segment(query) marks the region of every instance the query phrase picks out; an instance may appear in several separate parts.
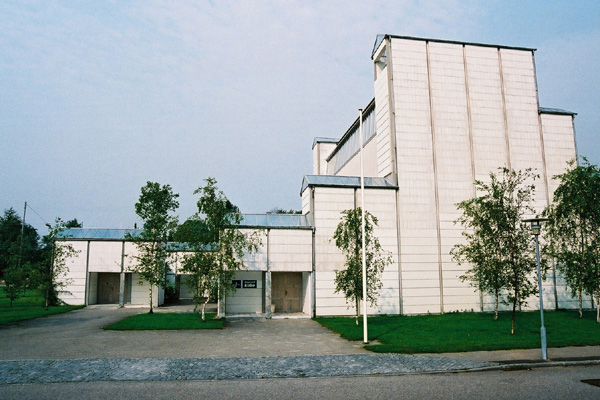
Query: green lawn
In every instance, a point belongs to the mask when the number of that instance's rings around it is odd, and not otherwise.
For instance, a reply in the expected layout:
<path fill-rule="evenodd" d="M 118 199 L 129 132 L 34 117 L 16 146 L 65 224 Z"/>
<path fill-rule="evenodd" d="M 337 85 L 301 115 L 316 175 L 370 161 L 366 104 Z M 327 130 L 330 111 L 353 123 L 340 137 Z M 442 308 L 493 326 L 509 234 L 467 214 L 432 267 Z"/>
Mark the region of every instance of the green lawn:
<path fill-rule="evenodd" d="M 370 317 L 368 321 L 369 341 L 377 340 L 380 344 L 365 345 L 365 349 L 375 352 L 398 353 L 434 353 L 536 348 L 540 346 L 540 313 L 533 311 L 517 313 L 515 336 L 510 335 L 511 316 L 508 312 L 500 313 L 498 321 L 493 321 L 493 315 L 488 313 L 453 313 L 441 315 L 393 316 Z M 576 311 L 545 311 L 545 320 L 548 347 L 582 346 L 587 345 L 600 345 L 600 324 L 595 322 L 595 312 L 584 312 L 584 316 L 581 320 Z M 363 332 L 362 319 L 359 320 L 360 325 L 356 326 L 353 318 L 344 317 L 316 318 L 318 322 L 349 340 L 363 340 Z"/>
<path fill-rule="evenodd" d="M 178 330 L 201 329 L 223 329 L 223 319 L 214 319 L 216 314 L 212 313 L 206 313 L 206 322 L 203 322 L 200 315 L 192 313 L 167 313 L 160 312 L 151 314 L 147 313 L 135 315 L 124 319 L 103 328 L 107 330 Z"/>
<path fill-rule="evenodd" d="M 68 312 L 73 310 L 82 308 L 84 306 L 64 306 L 50 307 L 46 311 L 43 306 L 43 299 L 34 291 L 27 291 L 24 296 L 19 298 L 14 301 L 12 307 L 10 307 L 10 301 L 5 295 L 2 289 L 0 289 L 0 326 L 4 326 L 11 325 L 24 320 Z"/>

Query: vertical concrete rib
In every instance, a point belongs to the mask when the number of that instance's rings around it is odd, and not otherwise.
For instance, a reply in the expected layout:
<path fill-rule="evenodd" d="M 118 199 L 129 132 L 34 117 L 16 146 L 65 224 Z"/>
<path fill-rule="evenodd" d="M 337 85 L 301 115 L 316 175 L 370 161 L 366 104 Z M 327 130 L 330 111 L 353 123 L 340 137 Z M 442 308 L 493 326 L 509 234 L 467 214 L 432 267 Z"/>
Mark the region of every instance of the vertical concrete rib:
<path fill-rule="evenodd" d="M 466 47 L 465 45 L 462 46 L 463 60 L 464 72 L 465 80 L 465 89 L 467 109 L 468 127 L 469 140 L 470 150 L 471 172 L 471 176 L 473 184 L 472 187 L 472 193 L 473 199 L 476 195 L 475 185 L 474 183 L 476 179 L 475 167 L 474 146 L 473 132 L 471 103 L 469 85 L 469 78 L 467 58 L 466 51 Z M 483 293 L 479 288 L 480 311 L 483 312 Z"/>
<path fill-rule="evenodd" d="M 392 50 L 391 46 L 392 40 L 388 39 L 386 44 L 387 62 L 388 95 L 388 109 L 390 129 L 390 134 L 392 173 L 392 181 L 398 186 L 398 172 L 397 149 L 397 140 L 396 133 L 395 112 L 394 89 Z"/>
<path fill-rule="evenodd" d="M 575 155 L 575 164 L 577 167 L 578 163 L 578 150 L 576 136 L 574 116 L 572 116 L 572 124 L 573 136 Z"/>
<path fill-rule="evenodd" d="M 315 264 L 316 258 L 315 249 L 316 239 L 315 241 L 316 231 L 314 225 L 312 228 L 312 277 L 311 281 L 312 286 L 311 313 L 311 317 L 314 318 L 316 317 L 316 271 Z"/>
<path fill-rule="evenodd" d="M 433 96 L 431 82 L 431 72 L 430 57 L 429 40 L 426 43 L 426 57 L 428 81 L 429 100 L 432 147 L 433 168 L 435 197 L 436 219 L 438 253 L 438 269 L 439 277 L 440 299 L 440 312 L 444 314 L 444 295 L 443 274 L 441 250 L 441 235 L 439 194 L 437 164 L 437 158 L 435 136 L 435 123 L 433 101 Z"/>
<path fill-rule="evenodd" d="M 86 279 L 85 283 L 84 304 L 85 306 L 89 305 L 90 283 L 89 268 L 90 240 L 87 241 L 86 256 L 86 270 L 85 275 Z"/>
<path fill-rule="evenodd" d="M 400 216 L 401 214 L 399 189 L 397 189 L 395 194 L 396 204 L 396 216 L 397 238 L 397 246 L 398 252 L 397 257 L 398 279 L 399 283 L 398 292 L 398 296 L 399 314 L 403 315 L 403 290 L 402 269 L 401 256 L 402 252 L 401 247 L 401 235 Z"/>
<path fill-rule="evenodd" d="M 267 229 L 266 234 L 267 238 L 266 261 L 266 269 L 264 287 L 265 285 L 265 314 L 268 319 L 272 317 L 271 309 L 272 301 L 272 289 L 271 287 L 272 279 L 270 267 L 270 229 Z"/>
<path fill-rule="evenodd" d="M 507 168 L 512 169 L 511 164 L 510 145 L 508 124 L 508 120 L 506 102 L 504 79 L 502 62 L 502 58 L 501 49 L 497 48 L 499 67 L 500 81 L 502 101 L 503 111 L 503 116 L 504 124 L 507 158 Z"/>
<path fill-rule="evenodd" d="M 387 62 L 388 110 L 390 129 L 392 173 L 392 181 L 399 187 L 399 176 L 397 140 L 395 113 L 395 102 L 394 89 L 393 68 L 392 45 L 392 40 L 388 39 L 386 44 Z M 402 251 L 401 209 L 399 188 L 395 193 L 396 207 L 397 248 L 398 288 L 398 298 L 399 314 L 403 314 L 403 292 L 402 265 L 401 259 Z"/>
<path fill-rule="evenodd" d="M 120 270 L 120 276 L 119 297 L 119 307 L 124 307 L 124 300 L 125 278 L 124 266 L 125 250 L 125 241 L 122 241 L 121 261 Z"/>

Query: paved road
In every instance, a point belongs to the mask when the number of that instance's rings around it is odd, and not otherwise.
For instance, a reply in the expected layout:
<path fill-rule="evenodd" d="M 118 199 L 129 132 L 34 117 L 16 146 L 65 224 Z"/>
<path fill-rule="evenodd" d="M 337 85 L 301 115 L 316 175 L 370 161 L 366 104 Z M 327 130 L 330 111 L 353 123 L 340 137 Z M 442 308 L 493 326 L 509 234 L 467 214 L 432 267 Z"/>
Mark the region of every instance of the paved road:
<path fill-rule="evenodd" d="M 600 388 L 580 381 L 600 377 L 600 366 L 589 367 L 547 368 L 506 372 L 498 371 L 473 372 L 460 374 L 452 373 L 387 376 L 307 378 L 216 381 L 102 382 L 47 384 L 0 385 L 0 398 L 5 399 L 33 398 L 42 400 L 47 399 L 109 400 L 120 399 L 200 399 L 329 399 L 333 400 L 374 399 L 516 399 L 524 400 L 531 399 L 559 400 L 570 399 L 584 400 L 600 398 Z"/>

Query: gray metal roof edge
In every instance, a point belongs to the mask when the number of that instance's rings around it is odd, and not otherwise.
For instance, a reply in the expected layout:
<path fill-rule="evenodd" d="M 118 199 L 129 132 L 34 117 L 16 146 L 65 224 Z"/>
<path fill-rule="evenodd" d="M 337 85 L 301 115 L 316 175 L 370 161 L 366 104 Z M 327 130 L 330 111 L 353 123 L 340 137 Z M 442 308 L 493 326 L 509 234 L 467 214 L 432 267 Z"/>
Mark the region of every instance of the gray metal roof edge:
<path fill-rule="evenodd" d="M 291 219 L 295 218 L 299 219 L 304 218 L 308 225 L 272 225 L 250 224 L 235 224 L 225 225 L 228 227 L 235 227 L 239 229 L 282 229 L 280 230 L 289 229 L 297 229 L 312 230 L 313 228 L 305 214 L 287 214 L 257 213 L 239 213 L 242 217 L 246 215 L 251 216 L 264 216 L 268 218 L 271 216 L 275 216 L 287 218 Z"/>
<path fill-rule="evenodd" d="M 316 137 L 315 139 L 314 137 L 312 148 L 313 148 L 313 150 L 317 143 L 336 143 L 340 140 L 335 138 Z"/>
<path fill-rule="evenodd" d="M 538 110 L 540 114 L 546 114 L 565 115 L 569 115 L 573 116 L 578 114 L 577 113 L 561 109 L 556 108 L 540 107 L 539 106 L 539 110 Z"/>
<path fill-rule="evenodd" d="M 333 156 L 335 155 L 348 139 L 350 136 L 350 134 L 359 123 L 359 117 L 357 117 L 347 130 L 338 141 L 336 146 L 326 159 L 326 161 L 330 161 Z M 373 98 L 363 110 L 363 113 L 366 114 L 375 108 L 375 98 Z"/>
<path fill-rule="evenodd" d="M 385 34 L 383 39 L 387 38 L 404 39 L 431 42 L 451 44 L 464 45 L 468 45 L 484 47 L 499 48 L 514 50 L 529 51 L 537 51 L 537 48 L 532 48 L 516 46 L 499 45 L 495 44 L 458 41 L 454 40 L 449 40 L 430 38 L 417 37 L 409 36 Z"/>
<path fill-rule="evenodd" d="M 65 236 L 67 232 L 72 230 L 79 231 L 111 231 L 109 232 L 121 231 L 124 233 L 140 234 L 142 231 L 141 229 L 125 228 L 67 228 L 57 233 L 55 240 L 72 241 L 86 241 L 90 240 L 101 241 L 121 241 L 126 240 L 125 238 L 103 237 L 95 237 L 85 236 L 83 237 Z"/>
<path fill-rule="evenodd" d="M 309 186 L 324 187 L 353 188 L 360 188 L 360 181 L 360 177 L 354 176 L 348 176 L 326 175 L 305 175 L 303 179 L 302 186 L 300 194 L 302 194 Z M 388 178 L 378 177 L 365 177 L 365 189 L 390 189 L 397 190 L 399 187 L 391 182 Z M 342 178 L 353 178 L 359 180 L 359 184 L 343 184 L 321 183 L 314 183 L 307 182 L 306 187 L 304 184 L 310 176 L 326 176 Z M 383 179 L 388 184 L 384 186 L 376 185 L 371 185 L 366 183 L 366 179 Z"/>
<path fill-rule="evenodd" d="M 280 230 L 312 230 L 314 226 L 275 226 L 253 225 L 238 225 L 234 227 L 236 227 L 239 229 L 259 229 Z"/>

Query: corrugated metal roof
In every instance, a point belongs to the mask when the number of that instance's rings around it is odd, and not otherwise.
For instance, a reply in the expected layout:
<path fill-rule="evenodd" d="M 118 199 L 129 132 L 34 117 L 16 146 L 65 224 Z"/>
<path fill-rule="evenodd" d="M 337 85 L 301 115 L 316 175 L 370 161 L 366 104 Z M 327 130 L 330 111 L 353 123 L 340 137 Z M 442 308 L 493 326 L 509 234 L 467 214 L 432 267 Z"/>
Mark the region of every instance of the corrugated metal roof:
<path fill-rule="evenodd" d="M 301 194 L 308 186 L 342 187 L 355 188 L 360 188 L 360 177 L 325 175 L 305 175 L 302 183 Z M 364 182 L 365 188 L 374 188 L 397 189 L 396 185 L 386 178 L 380 177 L 365 177 Z"/>
<path fill-rule="evenodd" d="M 313 229 L 306 215 L 294 214 L 240 214 L 242 220 L 236 226 L 240 227 L 253 228 L 289 229 Z"/>
<path fill-rule="evenodd" d="M 565 115 L 569 115 L 574 116 L 572 115 L 577 115 L 577 113 L 568 111 L 566 110 L 555 108 L 540 107 L 539 110 L 540 113 L 550 114 Z"/>
<path fill-rule="evenodd" d="M 126 233 L 134 236 L 138 235 L 143 231 L 138 229 L 111 229 L 89 228 L 68 228 L 58 233 L 56 238 L 78 240 L 126 240 Z"/>

